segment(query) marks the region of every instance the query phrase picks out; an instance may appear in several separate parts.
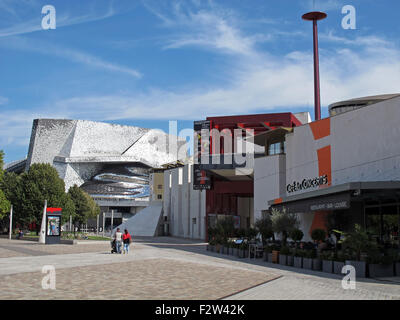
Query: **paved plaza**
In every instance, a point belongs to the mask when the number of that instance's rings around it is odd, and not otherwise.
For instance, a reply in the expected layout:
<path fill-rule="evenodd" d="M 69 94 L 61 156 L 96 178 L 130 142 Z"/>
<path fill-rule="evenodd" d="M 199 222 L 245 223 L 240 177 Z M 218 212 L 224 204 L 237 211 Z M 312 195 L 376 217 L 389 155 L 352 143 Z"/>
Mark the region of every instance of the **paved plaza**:
<path fill-rule="evenodd" d="M 166 299 L 179 300 L 207 299 L 252 300 L 278 300 L 282 299 L 297 300 L 337 300 L 385 300 L 400 299 L 400 279 L 383 279 L 379 281 L 368 279 L 357 281 L 357 290 L 344 290 L 341 285 L 342 277 L 318 272 L 275 265 L 259 260 L 241 259 L 229 256 L 208 252 L 204 243 L 174 238 L 161 238 L 135 239 L 129 255 L 110 254 L 110 242 L 85 242 L 74 245 L 61 245 L 45 246 L 34 242 L 0 239 L 0 280 L 1 284 L 0 299 L 103 299 L 162 300 Z M 42 290 L 42 280 L 46 275 L 42 273 L 42 268 L 49 265 L 56 268 L 56 290 Z"/>

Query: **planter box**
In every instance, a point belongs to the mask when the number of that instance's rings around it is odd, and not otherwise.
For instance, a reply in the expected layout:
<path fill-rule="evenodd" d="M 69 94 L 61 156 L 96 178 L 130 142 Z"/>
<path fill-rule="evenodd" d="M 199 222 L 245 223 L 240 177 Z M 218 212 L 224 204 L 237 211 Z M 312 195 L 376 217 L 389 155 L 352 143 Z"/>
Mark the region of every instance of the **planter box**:
<path fill-rule="evenodd" d="M 398 263 L 395 263 L 395 270 L 396 276 L 400 277 L 400 262 L 396 262 Z"/>
<path fill-rule="evenodd" d="M 322 269 L 322 261 L 319 259 L 312 259 L 312 269 L 316 271 L 321 271 Z"/>
<path fill-rule="evenodd" d="M 248 256 L 248 252 L 247 250 L 239 249 L 239 258 L 247 258 Z"/>
<path fill-rule="evenodd" d="M 366 278 L 367 270 L 367 266 L 366 262 L 362 261 L 352 261 L 348 260 L 347 262 L 346 260 L 346 265 L 351 265 L 355 268 L 356 274 L 356 278 Z"/>
<path fill-rule="evenodd" d="M 273 254 L 272 253 L 268 253 L 267 256 L 268 261 L 267 259 L 267 261 L 271 263 L 273 262 Z"/>
<path fill-rule="evenodd" d="M 279 264 L 282 265 L 286 266 L 287 264 L 287 255 L 280 254 L 279 257 Z"/>
<path fill-rule="evenodd" d="M 294 264 L 294 256 L 290 255 L 288 256 L 287 257 L 287 266 L 293 266 Z"/>
<path fill-rule="evenodd" d="M 326 273 L 333 273 L 334 264 L 333 261 L 326 260 L 322 260 L 322 271 Z"/>
<path fill-rule="evenodd" d="M 369 264 L 369 277 L 373 278 L 386 277 L 393 277 L 394 275 L 394 267 L 393 263 L 391 264 Z"/>
<path fill-rule="evenodd" d="M 302 268 L 303 266 L 303 258 L 301 257 L 294 257 L 293 260 L 293 266 L 297 268 Z"/>
<path fill-rule="evenodd" d="M 303 258 L 303 268 L 306 269 L 312 270 L 312 263 L 313 259 L 309 258 Z"/>
<path fill-rule="evenodd" d="M 275 264 L 279 263 L 279 251 L 272 251 L 272 263 L 277 263 Z"/>
<path fill-rule="evenodd" d="M 333 264 L 333 273 L 336 274 L 342 274 L 342 270 L 345 264 L 346 263 L 342 262 L 334 261 Z"/>
<path fill-rule="evenodd" d="M 262 261 L 268 261 L 268 255 L 266 251 L 264 251 L 263 254 Z"/>

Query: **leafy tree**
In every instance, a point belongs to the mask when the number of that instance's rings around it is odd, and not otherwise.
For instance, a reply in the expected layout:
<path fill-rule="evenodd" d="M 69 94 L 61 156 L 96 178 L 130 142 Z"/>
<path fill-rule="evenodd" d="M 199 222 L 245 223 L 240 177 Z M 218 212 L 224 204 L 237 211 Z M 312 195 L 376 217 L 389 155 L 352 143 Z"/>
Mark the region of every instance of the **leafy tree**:
<path fill-rule="evenodd" d="M 73 215 L 73 219 L 74 223 L 78 224 L 79 226 L 87 222 L 88 219 L 96 217 L 100 212 L 100 208 L 92 198 L 84 191 L 76 185 L 74 185 L 69 189 L 68 194 L 70 198 L 74 204 L 75 208 L 75 215 Z"/>
<path fill-rule="evenodd" d="M 0 220 L 1 220 L 7 216 L 7 214 L 10 210 L 11 205 L 9 201 L 7 199 L 5 195 L 1 189 L 0 192 Z"/>
<path fill-rule="evenodd" d="M 6 198 L 13 206 L 13 220 L 17 223 L 22 223 L 24 219 L 23 215 L 22 206 L 23 193 L 22 182 L 22 176 L 14 173 L 5 173 L 2 180 L 0 182 L 0 188 L 4 194 Z"/>
<path fill-rule="evenodd" d="M 40 227 L 42 218 L 44 202 L 46 199 L 48 207 L 62 207 L 69 201 L 66 197 L 64 181 L 59 177 L 57 171 L 49 164 L 34 164 L 30 167 L 29 171 L 21 176 L 22 191 L 21 200 L 22 220 L 27 223 L 31 222 L 35 222 L 39 229 Z"/>
<path fill-rule="evenodd" d="M 272 216 L 268 213 L 264 213 L 261 219 L 257 220 L 255 224 L 255 226 L 259 233 L 261 234 L 263 243 L 264 245 L 267 243 L 267 239 L 271 238 L 275 235 L 274 234 L 271 217 Z"/>
<path fill-rule="evenodd" d="M 284 247 L 286 245 L 288 236 L 294 229 L 298 228 L 299 222 L 297 215 L 293 213 L 288 212 L 284 207 L 282 211 L 276 210 L 278 209 L 273 208 L 272 211 L 271 219 L 274 232 L 279 233 L 282 235 L 282 239 L 283 245 Z"/>
<path fill-rule="evenodd" d="M 10 209 L 11 204 L 10 203 L 3 191 L 0 188 L 0 220 L 1 220 L 6 216 Z M 3 167 L 4 163 L 4 153 L 1 149 L 0 152 L 0 185 L 3 179 L 4 173 Z"/>

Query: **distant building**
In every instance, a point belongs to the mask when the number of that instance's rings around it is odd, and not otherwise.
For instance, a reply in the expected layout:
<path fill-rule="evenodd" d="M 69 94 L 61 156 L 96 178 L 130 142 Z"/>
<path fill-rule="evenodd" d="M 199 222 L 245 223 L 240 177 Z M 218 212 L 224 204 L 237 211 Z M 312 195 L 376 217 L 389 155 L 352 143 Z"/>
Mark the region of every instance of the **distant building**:
<path fill-rule="evenodd" d="M 186 141 L 167 134 L 160 130 L 80 120 L 34 119 L 27 159 L 10 164 L 5 168 L 9 171 L 15 171 L 28 170 L 31 165 L 37 163 L 48 163 L 54 166 L 65 183 L 66 191 L 75 184 L 81 187 L 91 195 L 101 208 L 101 212 L 108 213 L 114 210 L 114 226 L 131 217 L 144 208 L 148 206 L 152 198 L 150 180 L 150 176 L 152 168 L 159 168 L 164 164 L 187 158 Z M 109 213 L 106 225 L 111 222 Z M 152 190 L 159 194 L 158 190 Z"/>

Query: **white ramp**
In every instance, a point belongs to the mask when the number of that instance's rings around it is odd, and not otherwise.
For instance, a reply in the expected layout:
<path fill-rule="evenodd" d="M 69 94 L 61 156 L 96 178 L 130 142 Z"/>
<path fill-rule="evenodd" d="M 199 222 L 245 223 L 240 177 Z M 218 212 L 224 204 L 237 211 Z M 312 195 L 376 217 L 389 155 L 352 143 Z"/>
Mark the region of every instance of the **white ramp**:
<path fill-rule="evenodd" d="M 121 228 L 120 229 L 122 233 L 126 229 L 134 236 L 143 236 L 152 237 L 156 236 L 158 226 L 161 218 L 162 210 L 162 202 L 152 202 L 149 206 L 143 209 L 138 213 L 134 216 L 119 226 L 117 228 Z M 116 228 L 113 231 L 113 235 L 116 230 Z"/>

